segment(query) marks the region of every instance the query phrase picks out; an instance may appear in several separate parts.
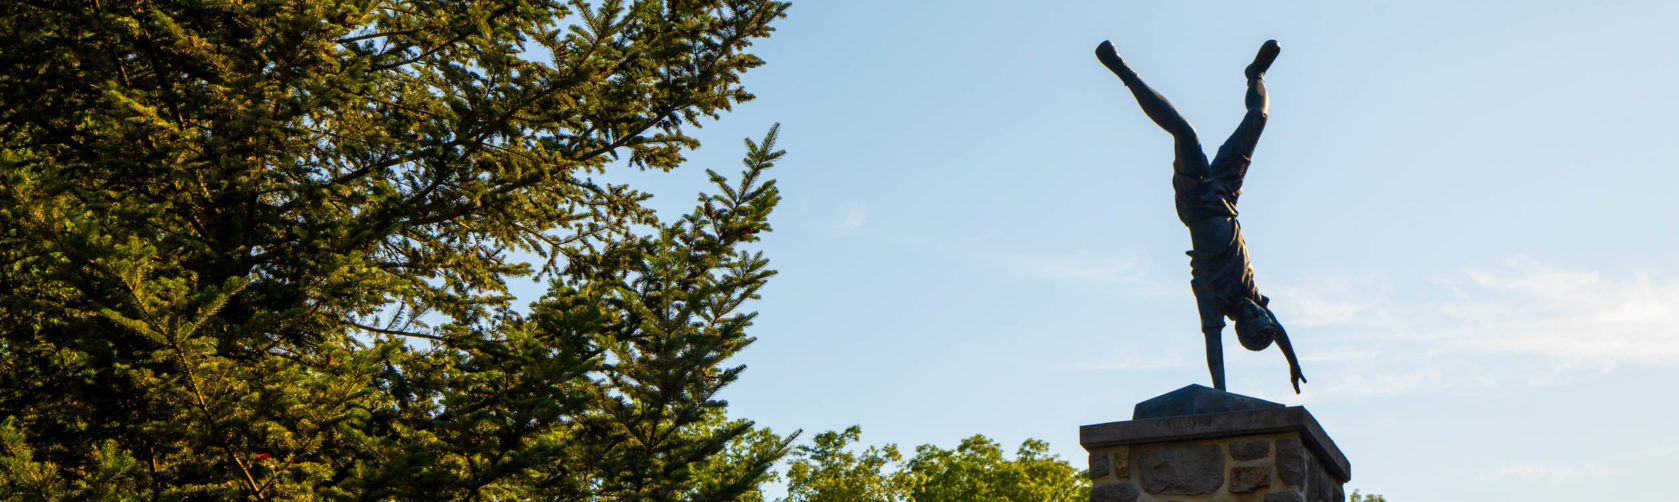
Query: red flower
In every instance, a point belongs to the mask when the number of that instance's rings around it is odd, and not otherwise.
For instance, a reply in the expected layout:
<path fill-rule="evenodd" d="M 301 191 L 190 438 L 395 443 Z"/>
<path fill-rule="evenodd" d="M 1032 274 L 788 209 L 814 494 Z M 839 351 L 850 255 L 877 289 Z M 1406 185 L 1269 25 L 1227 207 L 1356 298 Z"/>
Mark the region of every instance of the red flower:
<path fill-rule="evenodd" d="M 267 453 L 259 453 L 254 456 L 254 460 L 259 463 L 264 462 L 270 459 L 271 455 Z"/>

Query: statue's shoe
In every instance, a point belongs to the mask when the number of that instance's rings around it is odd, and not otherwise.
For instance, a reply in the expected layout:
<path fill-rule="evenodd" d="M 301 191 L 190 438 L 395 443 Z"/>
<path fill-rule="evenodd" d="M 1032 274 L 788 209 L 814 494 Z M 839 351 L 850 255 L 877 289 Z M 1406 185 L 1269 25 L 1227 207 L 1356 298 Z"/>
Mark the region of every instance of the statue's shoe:
<path fill-rule="evenodd" d="M 1244 72 L 1249 79 L 1261 77 L 1270 67 L 1280 52 L 1280 46 L 1276 40 L 1269 40 L 1262 45 L 1253 62 L 1246 68 Z"/>
<path fill-rule="evenodd" d="M 1113 44 L 1109 41 L 1104 41 L 1096 48 L 1095 53 L 1096 57 L 1111 71 L 1117 73 L 1124 69 L 1128 69 L 1128 66 L 1118 54 Z"/>

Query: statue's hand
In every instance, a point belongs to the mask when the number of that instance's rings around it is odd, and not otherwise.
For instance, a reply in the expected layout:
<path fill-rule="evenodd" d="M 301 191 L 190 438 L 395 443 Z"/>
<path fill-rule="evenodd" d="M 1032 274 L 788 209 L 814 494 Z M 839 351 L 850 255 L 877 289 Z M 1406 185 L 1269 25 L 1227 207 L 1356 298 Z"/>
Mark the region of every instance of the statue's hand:
<path fill-rule="evenodd" d="M 1296 394 L 1300 394 L 1300 383 L 1306 383 L 1307 381 L 1300 369 L 1297 365 L 1291 365 L 1291 384 Z"/>

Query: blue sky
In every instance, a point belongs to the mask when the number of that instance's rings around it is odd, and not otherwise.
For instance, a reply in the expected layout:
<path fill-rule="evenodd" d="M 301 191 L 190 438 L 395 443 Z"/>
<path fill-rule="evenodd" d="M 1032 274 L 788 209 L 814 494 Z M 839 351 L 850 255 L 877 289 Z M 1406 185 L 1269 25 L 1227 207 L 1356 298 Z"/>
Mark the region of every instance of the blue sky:
<path fill-rule="evenodd" d="M 1241 117 L 1242 69 L 1264 39 L 1278 38 L 1284 51 L 1268 75 L 1272 116 L 1254 158 L 1240 209 L 1260 286 L 1295 340 L 1309 383 L 1295 396 L 1278 352 L 1248 353 L 1226 337 L 1230 390 L 1310 409 L 1353 462 L 1353 487 L 1401 501 L 1647 499 L 1679 461 L 1679 390 L 1679 237 L 1670 207 L 1679 178 L 1679 71 L 1679 4 L 1659 1 L 1082 1 L 1048 2 L 848 0 L 796 2 L 775 36 L 756 47 L 768 65 L 747 75 L 747 86 L 760 97 L 700 132 L 705 145 L 679 172 L 618 175 L 659 195 L 656 205 L 674 216 L 705 186 L 704 168 L 737 172 L 741 141 L 782 122 L 785 157 L 775 171 L 785 198 L 762 247 L 779 273 L 758 303 L 757 343 L 733 361 L 749 368 L 726 394 L 732 413 L 784 431 L 817 432 L 861 424 L 864 442 L 954 446 L 962 437 L 983 433 L 1011 448 L 1027 437 L 1046 439 L 1061 457 L 1082 465 L 1077 426 L 1129 418 L 1132 404 L 1190 383 L 1208 383 L 1188 278 L 1188 234 L 1172 213 L 1169 141 L 1091 55 L 1096 44 L 1110 38 L 1142 77 L 1176 104 L 1213 148 Z"/>

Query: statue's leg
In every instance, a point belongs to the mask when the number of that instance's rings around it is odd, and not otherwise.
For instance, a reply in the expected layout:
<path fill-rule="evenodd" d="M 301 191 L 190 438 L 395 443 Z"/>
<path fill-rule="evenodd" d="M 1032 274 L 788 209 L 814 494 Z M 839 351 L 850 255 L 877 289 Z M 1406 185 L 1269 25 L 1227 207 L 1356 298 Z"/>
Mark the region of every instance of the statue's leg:
<path fill-rule="evenodd" d="M 1235 130 L 1219 149 L 1211 164 L 1212 174 L 1225 180 L 1232 193 L 1238 193 L 1255 148 L 1268 118 L 1268 98 L 1262 77 L 1280 50 L 1274 41 L 1268 41 L 1261 49 L 1255 60 L 1245 71 L 1248 85 L 1245 98 L 1246 112 L 1243 119 Z"/>
<path fill-rule="evenodd" d="M 1110 42 L 1105 41 L 1096 48 L 1097 58 L 1125 84 L 1147 116 L 1160 127 L 1172 135 L 1180 168 L 1196 169 L 1205 166 L 1204 154 L 1193 126 L 1180 114 L 1170 102 L 1143 82 L 1131 68 L 1120 57 Z"/>
<path fill-rule="evenodd" d="M 1224 368 L 1222 353 L 1222 330 L 1225 325 L 1222 315 L 1208 296 L 1197 293 L 1196 297 L 1201 320 L 1202 328 L 1209 371 L 1213 380 L 1214 388 L 1221 391 L 1226 390 Z"/>

